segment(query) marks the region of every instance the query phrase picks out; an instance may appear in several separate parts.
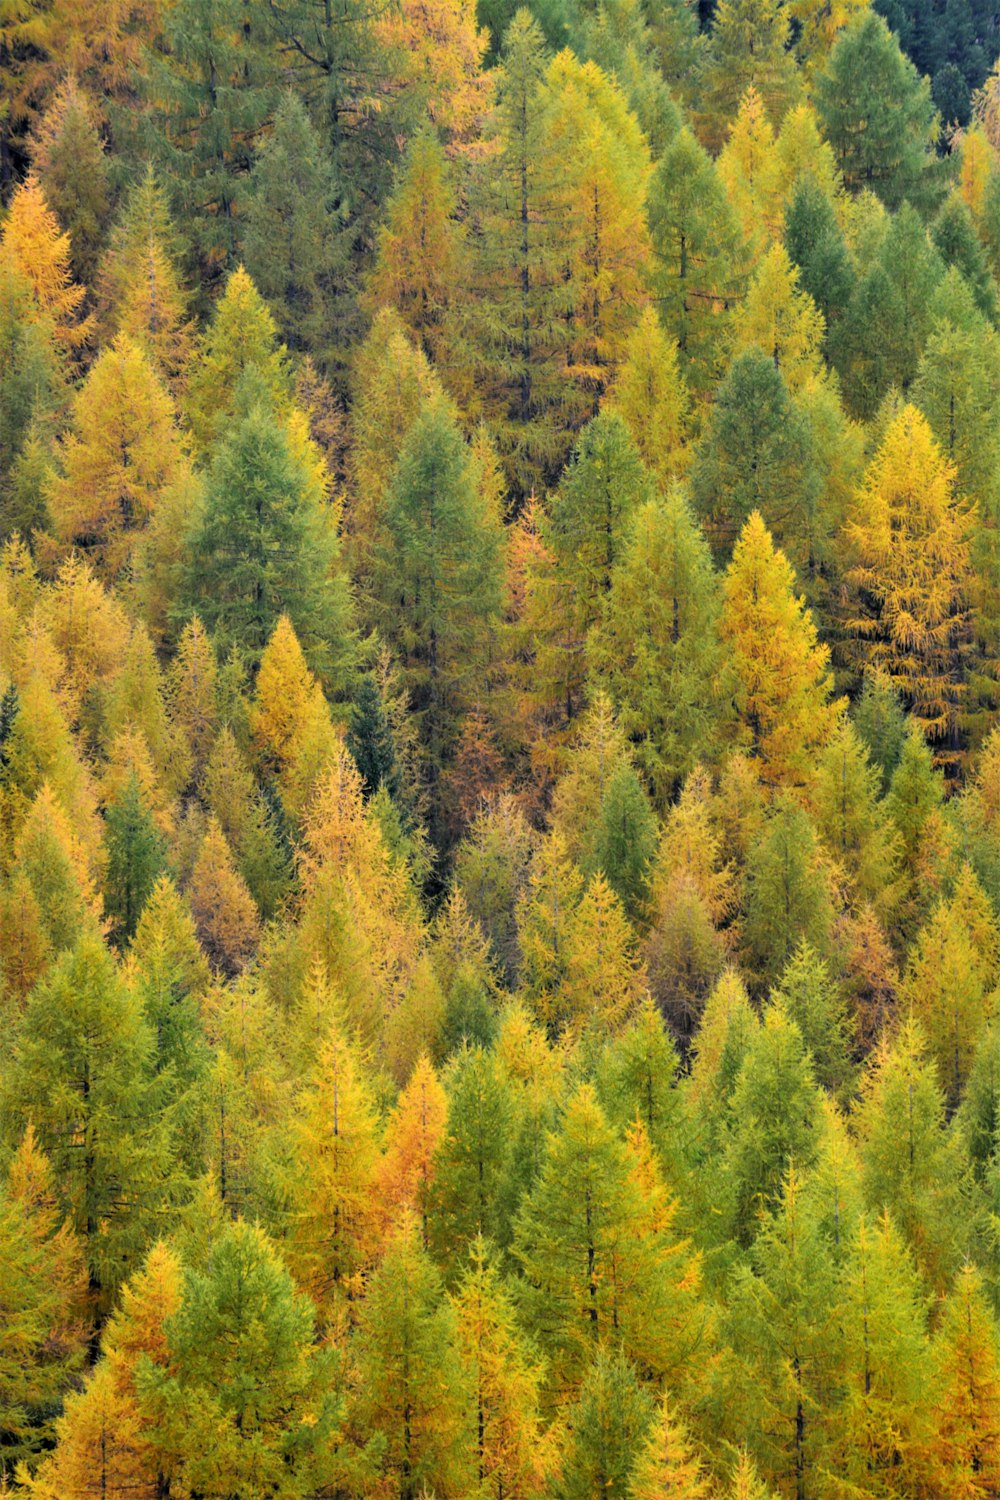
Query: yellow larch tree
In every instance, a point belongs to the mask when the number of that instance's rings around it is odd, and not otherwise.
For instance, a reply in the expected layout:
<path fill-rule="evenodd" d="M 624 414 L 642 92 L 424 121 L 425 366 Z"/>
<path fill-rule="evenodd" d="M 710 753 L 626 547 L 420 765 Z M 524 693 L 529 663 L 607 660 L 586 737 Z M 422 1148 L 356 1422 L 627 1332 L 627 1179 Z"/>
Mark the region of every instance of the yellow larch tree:
<path fill-rule="evenodd" d="M 0 239 L 0 247 L 30 284 L 40 316 L 50 321 L 58 342 L 67 353 L 79 351 L 93 333 L 93 319 L 81 311 L 87 290 L 72 280 L 70 237 L 61 230 L 54 214 L 49 207 L 37 176 L 30 174 L 13 194 Z"/>
<path fill-rule="evenodd" d="M 378 1191 L 376 1198 L 386 1231 L 394 1229 L 408 1213 L 414 1214 L 419 1222 L 425 1247 L 428 1241 L 427 1213 L 436 1155 L 444 1137 L 447 1121 L 447 1097 L 431 1061 L 425 1054 L 419 1059 L 387 1122 L 384 1154 L 377 1170 Z"/>
<path fill-rule="evenodd" d="M 160 494 L 180 477 L 184 461 L 172 401 L 139 347 L 122 337 L 101 353 L 75 399 L 71 429 L 60 445 L 59 470 L 49 489 L 48 500 L 56 537 L 62 548 L 79 547 L 102 579 L 112 581 L 129 572 L 137 533 L 148 524 Z"/>
<path fill-rule="evenodd" d="M 754 511 L 743 528 L 723 583 L 723 605 L 719 629 L 728 652 L 723 670 L 724 688 L 732 703 L 737 740 L 762 762 L 764 779 L 778 785 L 797 785 L 808 779 L 817 749 L 827 741 L 841 707 L 832 701 L 828 648 L 820 643 L 812 615 L 795 591 L 795 575 L 785 555 L 775 547 L 759 513 Z"/>
<path fill-rule="evenodd" d="M 945 759 L 953 759 L 959 750 L 965 662 L 971 645 L 969 600 L 972 584 L 970 537 L 974 514 L 955 497 L 955 470 L 940 450 L 923 415 L 909 404 L 891 422 L 859 490 L 845 531 L 853 560 L 848 576 L 856 606 L 849 625 L 863 669 L 881 671 L 901 694 L 908 709 Z"/>
<path fill-rule="evenodd" d="M 823 317 L 810 296 L 800 288 L 798 269 L 793 265 L 783 244 L 775 243 L 763 258 L 751 282 L 746 299 L 733 318 L 733 353 L 753 348 L 761 349 L 782 373 L 790 391 L 794 394 L 822 370 L 821 346 L 825 330 Z"/>

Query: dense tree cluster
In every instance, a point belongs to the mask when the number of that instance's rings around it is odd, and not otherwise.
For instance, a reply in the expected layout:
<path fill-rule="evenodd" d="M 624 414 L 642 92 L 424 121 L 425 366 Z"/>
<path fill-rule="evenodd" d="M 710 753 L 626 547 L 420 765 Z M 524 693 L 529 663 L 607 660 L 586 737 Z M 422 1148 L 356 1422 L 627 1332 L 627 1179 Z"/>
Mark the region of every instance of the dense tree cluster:
<path fill-rule="evenodd" d="M 824 0 L 638 0 L 398 0 L 0 0 L 0 1491 L 48 1500 L 776 1500 L 984 1500 L 1000 1491 L 1000 97 L 993 16 L 980 5 Z"/>

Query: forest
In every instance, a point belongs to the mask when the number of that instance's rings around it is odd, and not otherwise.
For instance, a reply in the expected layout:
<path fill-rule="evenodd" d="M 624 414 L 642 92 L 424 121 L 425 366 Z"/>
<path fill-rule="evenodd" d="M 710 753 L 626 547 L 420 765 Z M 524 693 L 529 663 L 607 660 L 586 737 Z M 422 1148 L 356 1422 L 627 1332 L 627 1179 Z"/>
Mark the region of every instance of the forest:
<path fill-rule="evenodd" d="M 973 0 L 364 0 L 0 0 L 0 1497 L 52 1500 L 994 1500 L 1000 1493 L 1000 66 L 1000 14 Z"/>

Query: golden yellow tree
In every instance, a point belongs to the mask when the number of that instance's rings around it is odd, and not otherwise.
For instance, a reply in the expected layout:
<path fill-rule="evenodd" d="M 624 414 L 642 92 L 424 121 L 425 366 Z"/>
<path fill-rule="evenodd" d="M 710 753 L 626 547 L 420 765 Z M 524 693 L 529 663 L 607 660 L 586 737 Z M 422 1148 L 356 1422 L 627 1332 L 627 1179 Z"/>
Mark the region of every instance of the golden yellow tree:
<path fill-rule="evenodd" d="M 40 315 L 52 323 L 58 343 L 69 353 L 77 351 L 87 342 L 93 330 L 93 319 L 81 310 L 87 290 L 72 280 L 70 237 L 61 231 L 36 176 L 31 173 L 13 195 L 0 239 L 0 245 L 16 269 L 24 275 L 31 287 Z"/>
<path fill-rule="evenodd" d="M 723 671 L 724 687 L 732 702 L 737 740 L 762 761 L 764 778 L 778 785 L 797 785 L 808 779 L 817 749 L 826 742 L 840 709 L 831 699 L 828 647 L 820 644 L 811 614 L 795 591 L 795 574 L 783 553 L 776 549 L 759 513 L 754 511 L 743 528 L 724 580 L 720 631 L 728 653 Z"/>
<path fill-rule="evenodd" d="M 48 501 L 56 536 L 62 547 L 78 547 L 90 559 L 99 577 L 112 582 L 129 569 L 137 535 L 148 523 L 161 493 L 181 476 L 184 461 L 171 400 L 139 347 L 122 337 L 102 352 L 75 399 L 71 429 L 60 446 L 59 471 L 49 488 Z"/>
<path fill-rule="evenodd" d="M 909 710 L 946 760 L 953 759 L 959 745 L 966 662 L 971 644 L 969 600 L 971 590 L 970 531 L 975 516 L 955 496 L 955 470 L 942 454 L 922 413 L 908 404 L 891 423 L 858 491 L 846 533 L 854 562 L 848 575 L 856 605 L 850 625 L 862 667 L 881 670 L 902 695 Z"/>

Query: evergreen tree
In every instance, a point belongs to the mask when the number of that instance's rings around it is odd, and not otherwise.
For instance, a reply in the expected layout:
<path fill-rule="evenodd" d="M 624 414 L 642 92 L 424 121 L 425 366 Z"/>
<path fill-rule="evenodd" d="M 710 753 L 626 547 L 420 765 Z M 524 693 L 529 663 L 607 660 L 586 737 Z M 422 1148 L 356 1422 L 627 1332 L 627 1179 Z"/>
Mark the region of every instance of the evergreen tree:
<path fill-rule="evenodd" d="M 89 1275 L 93 1317 L 103 1318 L 117 1289 L 132 1270 L 146 1246 L 169 1188 L 172 1168 L 169 1123 L 158 1108 L 158 1089 L 153 1073 L 153 1040 L 137 998 L 127 989 L 97 936 L 84 937 L 58 961 L 31 998 L 18 1033 L 9 1081 L 8 1106 L 19 1121 L 30 1119 L 52 1164 L 59 1206 L 83 1244 Z"/>
<path fill-rule="evenodd" d="M 664 500 L 652 499 L 641 504 L 632 519 L 621 555 L 611 574 L 611 585 L 587 640 L 588 665 L 593 676 L 614 699 L 618 723 L 634 744 L 636 762 L 650 782 L 657 804 L 663 807 L 680 778 L 689 771 L 712 732 L 717 711 L 713 699 L 713 682 L 718 665 L 717 615 L 718 591 L 705 541 L 680 487 L 672 486 Z"/>
<path fill-rule="evenodd" d="M 750 87 L 758 91 L 771 117 L 778 121 L 797 93 L 798 80 L 793 57 L 789 50 L 790 22 L 788 12 L 781 0 L 719 0 L 714 13 L 703 80 L 703 109 L 706 115 L 706 134 L 710 144 L 721 145 L 727 126 Z"/>
<path fill-rule="evenodd" d="M 259 25 L 254 25 L 240 0 L 181 0 L 163 19 L 163 49 L 145 52 L 141 82 L 146 106 L 139 129 L 140 140 L 169 183 L 179 220 L 206 283 L 236 268 L 239 259 L 240 213 L 249 195 L 248 182 L 256 139 L 272 110 L 274 98 L 270 66 Z"/>
<path fill-rule="evenodd" d="M 903 202 L 933 202 L 937 174 L 933 154 L 939 128 L 928 81 L 920 77 L 882 18 L 874 11 L 862 11 L 851 19 L 832 48 L 826 67 L 816 80 L 817 104 L 825 135 L 833 147 L 846 185 L 854 193 L 867 190 L 875 193 L 893 210 Z"/>
<path fill-rule="evenodd" d="M 746 872 L 743 933 L 746 956 L 752 972 L 762 981 L 775 983 L 803 938 L 822 954 L 828 950 L 833 914 L 828 877 L 809 817 L 787 793 L 777 800 L 749 861 Z"/>
<path fill-rule="evenodd" d="M 415 421 L 403 445 L 386 500 L 387 545 L 379 557 L 376 600 L 381 627 L 404 665 L 427 759 L 425 774 L 431 790 L 435 789 L 455 732 L 455 719 L 484 664 L 490 632 L 500 606 L 501 525 L 485 491 L 476 455 L 468 448 L 448 407 L 434 402 Z M 440 817 L 435 796 L 434 818 Z"/>
<path fill-rule="evenodd" d="M 474 1467 L 474 1444 L 467 1430 L 473 1415 L 463 1389 L 464 1372 L 459 1355 L 454 1309 L 445 1299 L 438 1274 L 420 1245 L 412 1220 L 404 1219 L 391 1240 L 365 1299 L 359 1404 L 369 1428 L 383 1439 L 378 1469 L 403 1500 L 415 1500 L 428 1486 L 444 1500 L 456 1500 L 464 1494 Z"/>
<path fill-rule="evenodd" d="M 121 792 L 106 812 L 105 842 L 107 851 L 107 863 L 104 880 L 106 913 L 113 921 L 118 942 L 127 942 L 132 939 L 146 903 L 165 865 L 164 842 L 143 799 L 137 776 L 133 770 Z"/>
<path fill-rule="evenodd" d="M 570 1436 L 562 1466 L 561 1477 L 555 1491 L 560 1500 L 583 1500 L 597 1493 L 610 1500 L 626 1500 L 635 1494 L 630 1479 L 651 1424 L 654 1402 L 640 1384 L 633 1366 L 621 1353 L 611 1354 L 599 1345 L 576 1402 L 568 1415 Z"/>
<path fill-rule="evenodd" d="M 681 371 L 695 396 L 704 396 L 714 385 L 725 359 L 728 315 L 744 286 L 745 254 L 738 222 L 711 159 L 686 127 L 682 129 L 657 164 L 650 184 L 648 212 L 653 255 L 652 286 L 662 323 L 678 345 Z"/>
<path fill-rule="evenodd" d="M 186 541 L 187 563 L 186 594 L 191 606 L 222 648 L 238 648 L 252 663 L 258 662 L 278 619 L 287 612 L 304 647 L 333 689 L 342 688 L 354 654 L 350 598 L 340 562 L 339 539 L 309 458 L 292 442 L 292 434 L 253 389 L 244 408 L 213 455 L 202 513 L 195 517 Z"/>
<path fill-rule="evenodd" d="M 355 322 L 350 295 L 348 248 L 336 202 L 337 196 L 332 164 L 299 96 L 287 92 L 279 104 L 271 131 L 258 152 L 252 172 L 243 248 L 247 269 L 272 312 L 281 334 L 291 350 L 305 350 L 318 359 L 322 369 L 337 369 L 345 359 L 345 344 Z"/>

